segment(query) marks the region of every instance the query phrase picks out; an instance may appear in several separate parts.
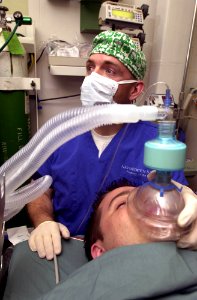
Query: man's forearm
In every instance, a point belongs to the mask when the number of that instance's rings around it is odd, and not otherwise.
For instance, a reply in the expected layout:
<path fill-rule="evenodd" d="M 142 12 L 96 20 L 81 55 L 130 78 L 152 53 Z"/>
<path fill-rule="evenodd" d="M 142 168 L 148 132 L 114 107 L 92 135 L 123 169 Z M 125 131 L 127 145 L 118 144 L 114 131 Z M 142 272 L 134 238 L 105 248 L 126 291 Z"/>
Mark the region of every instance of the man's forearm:
<path fill-rule="evenodd" d="M 50 189 L 46 192 L 40 197 L 33 201 L 28 204 L 27 205 L 27 210 L 31 220 L 34 226 L 36 227 L 40 224 L 45 221 L 50 221 L 54 219 L 53 214 L 53 210 L 52 201 L 51 196 L 52 198 L 52 190 Z"/>

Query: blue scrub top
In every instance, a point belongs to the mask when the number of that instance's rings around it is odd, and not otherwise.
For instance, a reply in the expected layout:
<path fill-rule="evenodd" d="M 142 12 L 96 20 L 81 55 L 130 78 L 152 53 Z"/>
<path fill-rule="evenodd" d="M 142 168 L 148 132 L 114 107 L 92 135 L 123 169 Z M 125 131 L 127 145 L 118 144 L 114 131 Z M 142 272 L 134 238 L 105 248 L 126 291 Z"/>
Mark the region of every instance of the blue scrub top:
<path fill-rule="evenodd" d="M 114 137 L 102 154 L 98 158 L 98 150 L 92 138 L 91 131 L 83 134 L 69 141 L 56 150 L 46 161 L 40 168 L 38 172 L 41 176 L 46 175 L 50 175 L 53 179 L 52 187 L 54 191 L 53 196 L 53 203 L 55 218 L 58 222 L 62 223 L 67 226 L 70 231 L 71 235 L 77 235 L 84 234 L 88 219 L 92 210 L 92 205 L 95 201 L 97 197 L 97 193 L 101 190 L 105 190 L 113 181 L 118 181 L 124 178 L 130 181 L 132 186 L 138 186 L 147 182 L 147 174 L 151 171 L 143 165 L 144 149 L 144 143 L 149 140 L 154 139 L 157 135 L 157 124 L 153 123 L 140 121 L 139 123 L 125 124 L 121 129 Z M 183 171 L 173 172 L 173 179 L 183 184 L 187 184 Z M 100 186 L 104 179 L 104 185 Z"/>

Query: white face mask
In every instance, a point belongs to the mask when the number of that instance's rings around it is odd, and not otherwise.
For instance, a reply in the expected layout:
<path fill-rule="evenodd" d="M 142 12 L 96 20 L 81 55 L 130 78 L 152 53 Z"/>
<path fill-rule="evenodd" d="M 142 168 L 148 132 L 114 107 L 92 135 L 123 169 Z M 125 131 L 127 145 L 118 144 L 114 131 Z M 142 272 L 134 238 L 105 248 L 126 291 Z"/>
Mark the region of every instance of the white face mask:
<path fill-rule="evenodd" d="M 95 72 L 92 72 L 89 76 L 85 77 L 85 78 L 81 87 L 81 95 L 80 99 L 82 103 L 83 106 L 91 106 L 99 104 L 114 103 L 113 98 L 118 88 L 119 84 L 123 84 L 132 83 L 138 82 L 135 80 L 126 80 L 120 81 L 118 82 L 106 77 L 102 76 Z"/>

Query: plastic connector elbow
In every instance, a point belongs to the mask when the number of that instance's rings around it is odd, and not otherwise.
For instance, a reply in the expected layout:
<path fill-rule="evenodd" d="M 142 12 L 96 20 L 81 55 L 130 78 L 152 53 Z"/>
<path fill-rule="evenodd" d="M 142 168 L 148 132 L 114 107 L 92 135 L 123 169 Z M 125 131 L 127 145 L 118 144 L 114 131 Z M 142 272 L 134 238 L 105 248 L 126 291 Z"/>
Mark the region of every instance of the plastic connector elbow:
<path fill-rule="evenodd" d="M 165 107 L 169 107 L 171 104 L 171 99 L 170 90 L 168 87 L 166 90 L 165 100 L 164 101 L 164 105 Z"/>

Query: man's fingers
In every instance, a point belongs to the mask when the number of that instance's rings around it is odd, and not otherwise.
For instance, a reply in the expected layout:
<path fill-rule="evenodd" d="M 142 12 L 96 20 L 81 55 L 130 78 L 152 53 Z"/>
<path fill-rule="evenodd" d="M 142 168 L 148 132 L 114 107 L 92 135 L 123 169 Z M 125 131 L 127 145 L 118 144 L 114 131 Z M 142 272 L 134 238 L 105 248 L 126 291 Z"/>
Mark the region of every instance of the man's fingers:
<path fill-rule="evenodd" d="M 195 250 L 197 249 L 197 241 L 196 237 L 197 227 L 197 222 L 196 222 L 192 225 L 192 229 L 191 232 L 186 235 L 185 235 L 177 242 L 177 246 L 181 248 L 189 248 Z"/>
<path fill-rule="evenodd" d="M 197 220 L 197 195 L 189 188 L 185 186 L 182 187 L 181 195 L 182 194 L 185 204 L 185 206 L 178 218 L 178 222 L 179 226 L 183 227 L 187 226 L 196 220 Z M 180 184 L 177 185 L 176 181 L 175 183 L 180 189 Z"/>
<path fill-rule="evenodd" d="M 185 204 L 185 206 L 181 213 L 179 214 L 178 219 L 178 225 L 181 227 L 186 227 L 190 225 L 191 227 L 187 229 L 189 230 L 188 234 L 186 234 L 177 242 L 177 246 L 181 248 L 184 248 L 197 249 L 197 195 L 189 188 L 178 183 L 174 181 L 173 182 L 179 189 L 182 188 L 181 193 L 183 197 Z"/>
<path fill-rule="evenodd" d="M 148 180 L 151 181 L 155 178 L 156 172 L 156 170 L 152 170 L 147 176 Z"/>
<path fill-rule="evenodd" d="M 70 233 L 67 227 L 60 223 L 57 224 L 59 224 L 59 228 L 62 236 L 63 237 L 66 239 L 70 238 Z"/>
<path fill-rule="evenodd" d="M 185 227 L 189 225 L 194 221 L 197 219 L 197 199 L 195 199 L 195 202 L 192 196 L 191 195 L 187 195 L 189 196 L 183 200 L 185 200 L 185 206 L 183 210 L 181 212 L 178 217 L 178 225 L 181 227 Z"/>
<path fill-rule="evenodd" d="M 46 250 L 44 242 L 44 237 L 40 235 L 38 236 L 39 235 L 35 236 L 35 243 L 38 254 L 40 258 L 44 258 L 46 257 L 47 259 L 52 259 L 53 257 L 53 250 L 52 253 L 52 258 L 48 253 L 49 258 L 47 256 Z M 52 246 L 48 245 L 49 248 Z M 46 240 L 46 237 L 45 238 Z"/>
<path fill-rule="evenodd" d="M 45 257 L 49 260 L 53 259 L 55 253 L 57 255 L 61 253 L 61 234 L 64 238 L 68 238 L 70 237 L 70 233 L 66 226 L 60 223 L 58 223 L 54 221 L 47 221 L 42 223 L 32 231 L 32 232 L 29 239 L 29 246 L 32 251 L 37 251 L 39 256 L 39 257 L 43 258 Z"/>
<path fill-rule="evenodd" d="M 57 223 L 58 229 L 58 230 L 56 229 L 51 232 L 51 238 L 53 249 L 52 248 L 54 254 L 59 255 L 61 252 L 61 234 L 59 228 L 59 223 Z M 52 251 L 51 250 L 51 249 L 48 250 L 46 247 L 47 254 L 48 252 L 48 251 Z M 47 243 L 46 246 L 47 248 Z M 50 256 L 50 252 L 49 253 Z"/>
<path fill-rule="evenodd" d="M 183 185 L 178 182 L 174 180 L 171 180 L 171 182 L 175 185 L 180 189 L 181 189 Z"/>
<path fill-rule="evenodd" d="M 35 243 L 34 238 L 33 233 L 32 233 L 29 238 L 28 243 L 31 250 L 31 251 L 35 252 L 36 250 L 37 252 Z"/>
<path fill-rule="evenodd" d="M 37 251 L 39 256 L 39 257 L 43 258 L 45 257 L 49 260 L 53 259 L 54 253 L 58 255 L 61 251 L 61 239 L 59 227 L 59 224 L 53 221 L 47 221 L 42 223 L 32 231 L 32 232 L 29 239 L 29 245 L 31 250 L 33 251 Z"/>

